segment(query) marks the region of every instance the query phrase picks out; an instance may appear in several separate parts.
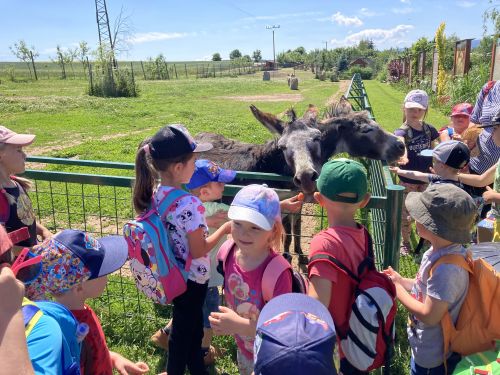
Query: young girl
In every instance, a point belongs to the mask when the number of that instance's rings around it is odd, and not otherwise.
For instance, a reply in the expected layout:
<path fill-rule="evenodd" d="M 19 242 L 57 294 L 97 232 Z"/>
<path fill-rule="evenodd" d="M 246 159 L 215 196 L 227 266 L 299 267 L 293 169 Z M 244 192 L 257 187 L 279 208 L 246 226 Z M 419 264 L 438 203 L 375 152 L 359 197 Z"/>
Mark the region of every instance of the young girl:
<path fill-rule="evenodd" d="M 35 215 L 32 206 L 31 201 L 26 192 L 31 186 L 30 181 L 14 176 L 25 171 L 25 165 L 26 155 L 22 148 L 29 145 L 34 142 L 35 135 L 23 134 L 18 134 L 3 126 L 0 127 L 0 224 L 5 226 L 8 233 L 27 226 L 31 237 L 16 244 L 21 247 L 33 247 L 37 242 L 37 235 L 39 235 L 44 239 L 51 237 L 51 233 L 42 225 L 36 222 Z"/>
<path fill-rule="evenodd" d="M 192 375 L 208 374 L 203 362 L 201 347 L 203 332 L 202 307 L 205 299 L 210 271 L 210 262 L 207 254 L 225 234 L 230 232 L 230 222 L 224 224 L 210 236 L 206 237 L 207 227 L 204 217 L 204 208 L 199 198 L 188 194 L 180 199 L 166 212 L 159 212 L 170 233 L 176 258 L 182 263 L 191 255 L 192 259 L 187 285 L 187 291 L 173 300 L 172 327 L 169 339 L 169 352 L 167 370 L 168 375 L 183 375 L 186 367 Z M 186 129 L 181 125 L 169 125 L 162 128 L 151 138 L 141 143 L 138 150 L 135 163 L 136 177 L 133 196 L 134 206 L 137 213 L 142 213 L 150 207 L 153 198 L 157 203 L 167 194 L 189 182 L 195 167 L 195 153 L 212 149 L 212 144 L 196 144 Z M 160 185 L 156 186 L 156 177 L 160 178 Z"/>
<path fill-rule="evenodd" d="M 412 90 L 405 97 L 403 109 L 404 114 L 403 119 L 403 125 L 393 133 L 397 136 L 401 137 L 405 144 L 407 155 L 399 162 L 401 169 L 412 170 L 422 172 L 429 172 L 429 169 L 432 165 L 432 159 L 418 155 L 423 149 L 433 149 L 433 143 L 439 136 L 437 130 L 431 125 L 423 121 L 427 113 L 428 107 L 428 97 L 425 91 L 421 90 Z M 403 205 L 402 222 L 402 232 L 403 244 L 400 251 L 404 255 L 408 254 L 410 250 L 410 241 L 411 225 L 412 221 L 405 207 Z M 400 179 L 400 184 L 406 188 L 404 194 L 404 200 L 409 192 L 420 192 L 424 191 L 427 185 L 425 182 L 415 180 L 401 176 Z"/>
<path fill-rule="evenodd" d="M 216 334 L 230 334 L 235 336 L 238 349 L 237 356 L 239 371 L 241 375 L 250 375 L 253 371 L 253 348 L 256 331 L 256 324 L 259 314 L 265 303 L 262 291 L 262 281 L 263 273 L 267 265 L 274 257 L 279 256 L 275 251 L 280 248 L 283 231 L 281 221 L 280 204 L 278 196 L 273 190 L 263 185 L 249 185 L 241 190 L 235 197 L 228 212 L 228 217 L 232 220 L 231 231 L 232 239 L 223 244 L 220 251 L 225 247 L 230 246 L 230 250 L 225 260 L 224 271 L 224 284 L 225 296 L 228 307 L 219 306 L 219 312 L 213 312 L 209 318 L 212 328 Z M 277 281 L 274 289 L 273 296 L 291 292 L 292 284 L 291 273 L 284 271 Z"/>
<path fill-rule="evenodd" d="M 451 140 L 455 140 L 462 141 L 462 136 L 465 131 L 470 125 L 470 118 L 473 108 L 472 104 L 466 103 L 459 103 L 452 108 L 452 112 L 450 116 L 451 124 L 444 127 L 439 130 L 441 142 Z"/>

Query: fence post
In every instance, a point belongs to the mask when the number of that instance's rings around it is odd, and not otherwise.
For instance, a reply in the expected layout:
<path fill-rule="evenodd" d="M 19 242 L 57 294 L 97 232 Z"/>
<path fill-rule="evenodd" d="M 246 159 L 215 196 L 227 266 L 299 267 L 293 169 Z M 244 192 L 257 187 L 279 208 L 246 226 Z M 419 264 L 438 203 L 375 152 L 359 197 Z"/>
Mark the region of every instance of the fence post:
<path fill-rule="evenodd" d="M 34 60 L 32 51 L 30 49 L 30 55 L 32 63 L 35 79 L 36 80 L 38 80 Z"/>
<path fill-rule="evenodd" d="M 185 64 L 185 75 L 187 79 L 188 77 L 187 68 L 187 64 Z"/>
<path fill-rule="evenodd" d="M 175 64 L 173 65 L 176 78 L 177 79 L 178 79 L 178 75 L 176 69 L 176 65 Z"/>
<path fill-rule="evenodd" d="M 142 60 L 140 62 L 141 64 L 141 68 L 143 73 L 144 79 L 145 80 L 147 79 L 146 76 Z"/>
<path fill-rule="evenodd" d="M 397 270 L 399 269 L 399 250 L 401 235 L 401 222 L 403 198 L 404 187 L 399 185 L 391 185 L 387 187 L 386 225 L 384 244 L 384 260 L 383 265 L 384 269 L 390 266 Z"/>

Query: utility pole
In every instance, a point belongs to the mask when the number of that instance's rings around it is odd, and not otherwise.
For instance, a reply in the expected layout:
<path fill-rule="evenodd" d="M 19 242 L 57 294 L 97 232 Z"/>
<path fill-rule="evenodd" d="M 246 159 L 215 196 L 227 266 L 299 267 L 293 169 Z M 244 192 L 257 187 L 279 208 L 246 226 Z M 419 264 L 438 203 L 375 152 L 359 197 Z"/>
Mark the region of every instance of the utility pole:
<path fill-rule="evenodd" d="M 109 21 L 106 3 L 106 0 L 95 0 L 96 12 L 96 18 L 98 27 L 99 39 L 99 44 L 102 50 L 106 50 L 107 46 L 111 52 L 111 56 L 114 67 L 117 67 L 117 62 L 114 55 L 114 43 L 110 29 Z"/>
<path fill-rule="evenodd" d="M 325 45 L 325 47 L 326 53 L 328 50 L 328 46 L 327 48 L 328 42 L 329 41 L 324 41 Z"/>
<path fill-rule="evenodd" d="M 275 42 L 274 33 L 274 29 L 276 29 L 280 28 L 280 25 L 273 25 L 269 26 L 270 25 L 266 26 L 266 29 L 270 29 L 272 30 L 273 40 L 273 59 L 274 63 L 273 70 L 277 69 L 276 68 L 275 48 Z"/>

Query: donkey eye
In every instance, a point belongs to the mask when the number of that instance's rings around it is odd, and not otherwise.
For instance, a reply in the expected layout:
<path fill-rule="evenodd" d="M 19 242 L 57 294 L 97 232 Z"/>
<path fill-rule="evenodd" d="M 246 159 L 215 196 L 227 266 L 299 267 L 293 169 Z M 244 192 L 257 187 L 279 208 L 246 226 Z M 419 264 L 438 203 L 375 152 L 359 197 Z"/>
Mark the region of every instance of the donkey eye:
<path fill-rule="evenodd" d="M 362 128 L 360 132 L 363 133 L 368 133 L 374 131 L 374 128 L 364 128 L 363 130 Z"/>

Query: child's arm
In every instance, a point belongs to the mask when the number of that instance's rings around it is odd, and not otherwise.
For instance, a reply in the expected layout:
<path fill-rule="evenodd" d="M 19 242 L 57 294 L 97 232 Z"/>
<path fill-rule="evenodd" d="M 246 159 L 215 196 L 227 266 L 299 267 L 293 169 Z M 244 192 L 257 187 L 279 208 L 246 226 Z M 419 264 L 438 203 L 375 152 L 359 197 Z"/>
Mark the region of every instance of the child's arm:
<path fill-rule="evenodd" d="M 410 313 L 416 316 L 416 318 L 425 324 L 430 325 L 435 325 L 439 323 L 448 309 L 448 304 L 447 302 L 435 299 L 427 295 L 423 303 L 412 297 L 401 283 L 395 283 L 397 296 L 399 300 L 407 309 Z"/>
<path fill-rule="evenodd" d="M 43 240 L 45 240 L 52 237 L 53 234 L 44 226 L 40 223 L 37 222 L 36 225 L 36 234 L 42 237 Z"/>
<path fill-rule="evenodd" d="M 284 200 L 280 201 L 280 205 L 281 211 L 289 213 L 299 213 L 302 207 L 304 198 L 304 194 L 302 193 L 297 194 L 297 195 Z"/>
<path fill-rule="evenodd" d="M 143 362 L 134 363 L 128 359 L 115 352 L 109 351 L 113 369 L 114 367 L 120 375 L 139 375 L 147 373 L 150 370 L 147 364 Z"/>
<path fill-rule="evenodd" d="M 196 230 L 187 234 L 189 250 L 193 259 L 199 258 L 204 256 L 220 241 L 223 236 L 231 233 L 231 222 L 226 222 L 218 229 L 211 235 L 205 238 L 204 235 L 204 228 L 199 228 Z"/>
<path fill-rule="evenodd" d="M 257 321 L 239 316 L 236 312 L 229 308 L 224 306 L 219 306 L 219 312 L 212 312 L 209 317 L 211 327 L 217 335 L 232 335 L 236 334 L 242 336 L 255 336 Z"/>
<path fill-rule="evenodd" d="M 390 266 L 388 268 L 383 271 L 394 283 L 394 284 L 398 283 L 402 285 L 405 290 L 410 291 L 412 289 L 415 282 L 415 279 L 404 278 Z"/>
<path fill-rule="evenodd" d="M 497 166 L 498 162 L 487 170 L 487 171 L 480 175 L 466 174 L 458 173 L 458 181 L 467 185 L 477 187 L 483 187 L 489 185 L 494 182 L 494 179 Z"/>
<path fill-rule="evenodd" d="M 484 200 L 485 204 L 496 203 L 500 203 L 500 193 L 492 189 L 488 186 L 486 186 L 486 190 L 483 194 L 482 196 Z"/>
<path fill-rule="evenodd" d="M 400 176 L 407 178 L 424 182 L 429 182 L 429 180 L 428 173 L 424 173 L 417 171 L 405 170 L 401 169 L 398 167 L 389 167 L 390 171 L 396 173 Z"/>
<path fill-rule="evenodd" d="M 332 283 L 330 280 L 317 276 L 312 276 L 310 280 L 308 295 L 313 298 L 319 301 L 327 308 L 329 307 L 331 295 Z"/>

